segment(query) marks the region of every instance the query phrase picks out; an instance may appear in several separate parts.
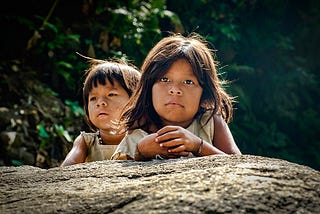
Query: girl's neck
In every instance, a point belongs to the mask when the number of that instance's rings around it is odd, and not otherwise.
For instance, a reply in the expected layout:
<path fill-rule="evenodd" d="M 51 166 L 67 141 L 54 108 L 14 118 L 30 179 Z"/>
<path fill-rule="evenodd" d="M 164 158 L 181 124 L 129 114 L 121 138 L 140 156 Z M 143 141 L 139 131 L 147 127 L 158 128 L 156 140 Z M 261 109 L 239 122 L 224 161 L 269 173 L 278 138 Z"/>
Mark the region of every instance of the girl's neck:
<path fill-rule="evenodd" d="M 187 121 L 177 122 L 167 121 L 163 120 L 164 127 L 165 126 L 170 125 L 184 127 L 182 128 L 187 128 L 191 125 L 194 120 L 194 118 L 192 119 Z"/>
<path fill-rule="evenodd" d="M 125 132 L 121 131 L 115 131 L 113 132 L 109 130 L 108 131 L 104 130 L 100 130 L 98 131 L 98 135 L 100 143 L 100 144 L 107 145 L 118 145 L 121 141 L 125 135 Z"/>
<path fill-rule="evenodd" d="M 158 128 L 157 127 L 155 124 L 152 124 L 146 127 L 142 128 L 145 131 L 150 134 L 153 133 L 157 132 L 157 131 L 163 127 L 168 125 L 179 126 L 184 128 L 188 128 L 192 123 L 194 120 L 194 119 L 186 122 L 178 123 L 173 123 L 173 122 L 166 124 L 165 122 L 164 125 L 162 127 Z"/>

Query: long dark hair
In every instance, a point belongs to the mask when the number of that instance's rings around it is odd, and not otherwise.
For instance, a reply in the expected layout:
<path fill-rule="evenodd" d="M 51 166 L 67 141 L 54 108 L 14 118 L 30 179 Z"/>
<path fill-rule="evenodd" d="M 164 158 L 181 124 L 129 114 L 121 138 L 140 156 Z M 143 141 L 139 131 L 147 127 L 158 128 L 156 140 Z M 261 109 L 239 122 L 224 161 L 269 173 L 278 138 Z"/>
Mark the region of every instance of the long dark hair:
<path fill-rule="evenodd" d="M 152 87 L 157 80 L 166 73 L 172 64 L 178 59 L 182 58 L 187 60 L 193 68 L 193 71 L 199 82 L 203 90 L 198 111 L 195 116 L 195 118 L 202 116 L 204 112 L 211 110 L 211 116 L 209 119 L 216 113 L 221 113 L 225 121 L 228 122 L 232 119 L 232 114 L 233 110 L 232 105 L 232 98 L 226 93 L 222 87 L 223 81 L 220 81 L 216 70 L 216 62 L 214 61 L 213 52 L 209 49 L 205 40 L 198 34 L 193 33 L 186 37 L 179 34 L 172 35 L 161 40 L 151 49 L 143 63 L 141 70 L 142 76 L 136 92 L 130 100 L 122 115 L 122 120 L 124 120 L 129 130 L 139 128 L 141 128 L 150 133 L 150 129 L 153 125 L 159 130 L 163 125 L 153 106 L 152 101 Z"/>

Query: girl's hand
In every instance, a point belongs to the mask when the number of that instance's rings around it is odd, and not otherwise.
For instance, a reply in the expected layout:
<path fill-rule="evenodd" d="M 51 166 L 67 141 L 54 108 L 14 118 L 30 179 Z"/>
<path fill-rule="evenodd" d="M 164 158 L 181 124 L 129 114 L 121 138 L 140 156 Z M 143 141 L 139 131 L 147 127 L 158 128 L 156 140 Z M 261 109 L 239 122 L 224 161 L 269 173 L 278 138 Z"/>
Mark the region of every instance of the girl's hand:
<path fill-rule="evenodd" d="M 187 152 L 191 152 L 195 154 L 199 151 L 201 140 L 200 138 L 182 127 L 178 126 L 165 126 L 157 132 L 158 136 L 154 139 L 159 145 L 162 148 L 167 148 L 169 153 L 175 154 L 176 153 Z"/>
<path fill-rule="evenodd" d="M 168 148 L 164 147 L 161 147 L 159 143 L 156 142 L 156 138 L 158 137 L 158 133 L 153 133 L 143 138 L 137 145 L 137 154 L 135 158 L 137 160 L 148 160 L 156 158 L 156 155 L 160 155 L 163 158 L 168 158 L 166 159 L 173 158 L 178 158 L 182 156 L 188 156 L 189 152 L 180 152 L 176 153 L 172 152 L 168 152 Z"/>

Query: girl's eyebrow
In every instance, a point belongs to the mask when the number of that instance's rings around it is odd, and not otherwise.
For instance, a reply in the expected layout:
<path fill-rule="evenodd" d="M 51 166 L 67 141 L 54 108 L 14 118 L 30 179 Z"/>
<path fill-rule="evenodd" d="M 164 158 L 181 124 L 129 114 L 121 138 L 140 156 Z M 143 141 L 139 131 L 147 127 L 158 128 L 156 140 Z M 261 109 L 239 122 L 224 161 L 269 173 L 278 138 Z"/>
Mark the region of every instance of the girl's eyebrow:
<path fill-rule="evenodd" d="M 118 87 L 114 87 L 109 90 L 120 90 L 122 88 Z"/>

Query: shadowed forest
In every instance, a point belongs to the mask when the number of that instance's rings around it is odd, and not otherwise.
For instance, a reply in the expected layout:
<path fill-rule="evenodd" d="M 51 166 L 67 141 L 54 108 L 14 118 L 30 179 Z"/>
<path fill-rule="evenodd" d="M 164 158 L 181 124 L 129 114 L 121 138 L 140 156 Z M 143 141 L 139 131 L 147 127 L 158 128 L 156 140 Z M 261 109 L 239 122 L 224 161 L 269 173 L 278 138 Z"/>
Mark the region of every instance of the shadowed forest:
<path fill-rule="evenodd" d="M 119 1 L 115 0 L 29 0 L 23 1 L 11 0 L 1 7 L 0 21 L 2 30 L 0 60 L 0 165 L 30 165 L 46 168 L 59 166 L 72 146 L 73 140 L 81 130 L 90 131 L 84 120 L 84 112 L 82 108 L 82 92 L 83 74 L 90 64 L 76 53 L 99 59 L 122 58 L 140 67 L 149 50 L 162 38 L 172 32 L 187 35 L 192 32 L 196 32 L 208 39 L 211 49 L 215 50 L 215 58 L 219 63 L 218 70 L 221 79 L 231 81 L 226 90 L 236 98 L 233 120 L 229 125 L 238 146 L 243 153 L 278 158 L 320 169 L 320 108 L 319 101 L 320 59 L 320 1 L 314 0 L 299 1 L 271 0 L 223 0 L 219 1 L 209 0 L 146 0 L 142 1 L 128 0 Z"/>

